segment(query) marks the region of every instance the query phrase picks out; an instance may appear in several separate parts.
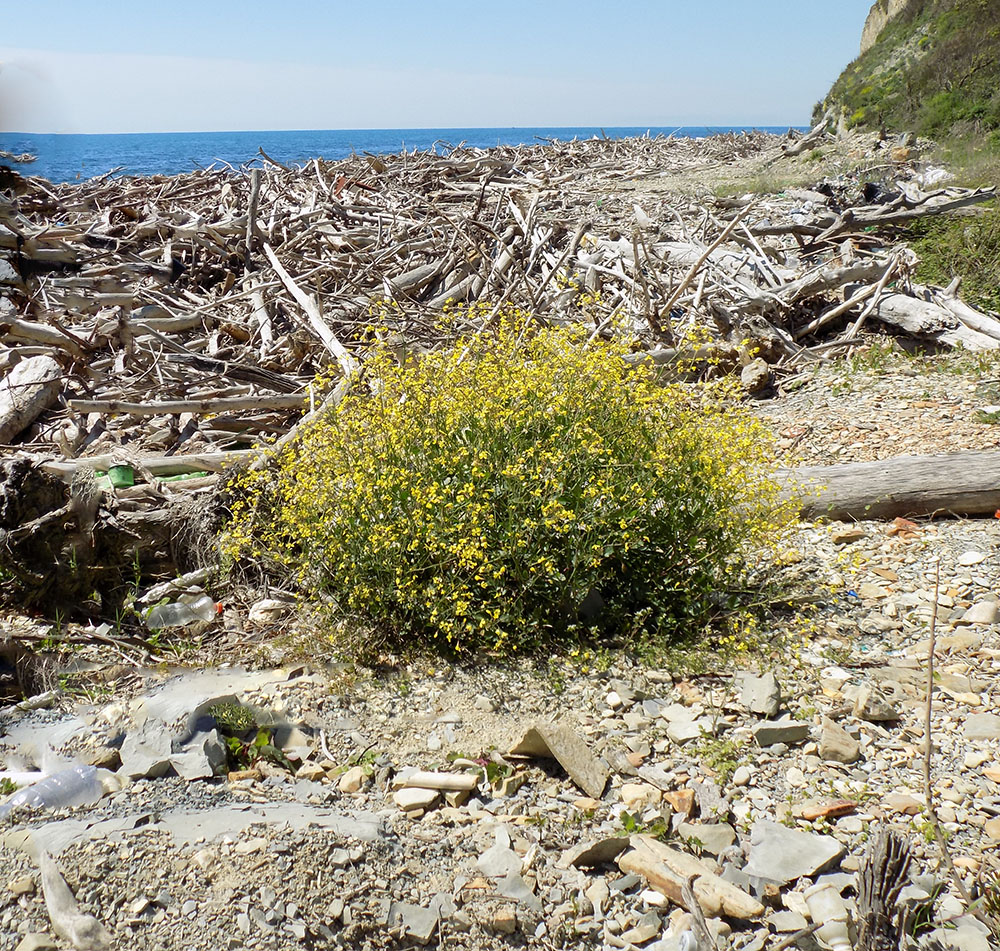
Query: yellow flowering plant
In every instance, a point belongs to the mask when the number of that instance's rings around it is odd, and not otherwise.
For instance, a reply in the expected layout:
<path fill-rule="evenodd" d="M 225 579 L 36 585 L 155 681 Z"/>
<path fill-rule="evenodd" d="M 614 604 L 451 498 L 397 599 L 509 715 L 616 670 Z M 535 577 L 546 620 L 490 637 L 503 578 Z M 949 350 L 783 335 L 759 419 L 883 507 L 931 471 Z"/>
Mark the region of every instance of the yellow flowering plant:
<path fill-rule="evenodd" d="M 768 476 L 771 446 L 763 427 L 716 388 L 659 384 L 647 370 L 625 362 L 626 346 L 592 338 L 581 328 L 540 328 L 509 307 L 489 330 L 460 340 L 449 348 L 398 364 L 387 349 L 377 349 L 366 362 L 368 387 L 357 386 L 339 405 L 304 426 L 300 437 L 277 454 L 271 467 L 244 481 L 232 505 L 228 547 L 236 558 L 252 556 L 293 574 L 305 594 L 324 600 L 378 638 L 372 646 L 394 650 L 417 647 L 455 656 L 481 652 L 503 655 L 605 636 L 669 636 L 697 630 L 744 585 L 749 571 L 774 542 L 791 511 Z"/>

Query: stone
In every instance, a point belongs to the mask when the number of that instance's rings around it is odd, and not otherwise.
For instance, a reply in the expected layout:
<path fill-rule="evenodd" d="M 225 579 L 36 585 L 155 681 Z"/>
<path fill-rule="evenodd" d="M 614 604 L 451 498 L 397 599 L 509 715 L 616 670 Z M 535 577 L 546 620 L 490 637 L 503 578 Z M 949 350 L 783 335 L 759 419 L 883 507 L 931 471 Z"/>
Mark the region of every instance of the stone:
<path fill-rule="evenodd" d="M 980 564 L 986 560 L 988 556 L 983 552 L 975 550 L 968 550 L 959 555 L 958 562 L 959 566 L 970 567 Z"/>
<path fill-rule="evenodd" d="M 853 704 L 853 713 L 855 717 L 871 722 L 889 722 L 898 720 L 900 715 L 896 708 L 886 701 L 869 685 L 864 685 L 859 688 Z"/>
<path fill-rule="evenodd" d="M 741 695 L 741 701 L 743 705 L 750 713 L 762 716 L 768 719 L 773 718 L 778 713 L 781 703 L 781 689 L 776 677 L 773 673 L 767 673 L 761 676 L 748 676 L 744 678 Z"/>
<path fill-rule="evenodd" d="M 966 769 L 975 769 L 981 766 L 991 758 L 991 754 L 983 751 L 971 751 L 966 753 L 963 759 L 963 764 Z"/>
<path fill-rule="evenodd" d="M 710 717 L 706 716 L 693 720 L 669 722 L 666 732 L 668 737 L 676 744 L 682 744 L 693 740 L 697 740 L 707 735 L 711 735 L 713 725 Z"/>
<path fill-rule="evenodd" d="M 28 932 L 15 947 L 14 951 L 57 951 L 59 945 L 57 941 L 47 934 L 35 932 Z"/>
<path fill-rule="evenodd" d="M 172 738 L 165 724 L 159 720 L 147 720 L 142 730 L 128 733 L 122 745 L 120 753 L 122 764 L 119 772 L 131 779 L 160 777 L 166 774 L 171 767 L 172 749 Z"/>
<path fill-rule="evenodd" d="M 364 768 L 360 766 L 353 766 L 340 775 L 338 782 L 338 788 L 341 792 L 348 793 L 353 793 L 361 790 L 365 781 L 365 775 Z"/>
<path fill-rule="evenodd" d="M 702 823 L 680 822 L 676 828 L 676 834 L 685 840 L 695 840 L 709 854 L 718 856 L 735 843 L 737 836 L 733 827 L 727 823 Z"/>
<path fill-rule="evenodd" d="M 628 839 L 621 836 L 612 836 L 606 838 L 584 842 L 566 850 L 562 854 L 558 864 L 562 867 L 589 868 L 595 868 L 614 861 L 628 845 Z"/>
<path fill-rule="evenodd" d="M 637 924 L 620 935 L 621 940 L 628 945 L 644 944 L 660 934 L 662 926 L 662 921 L 659 914 L 653 910 L 641 916 Z"/>
<path fill-rule="evenodd" d="M 227 760 L 227 749 L 217 730 L 213 729 L 208 731 L 196 733 L 180 752 L 170 756 L 170 764 L 181 777 L 187 780 L 206 779 L 220 774 L 225 771 Z"/>
<path fill-rule="evenodd" d="M 833 837 L 790 828 L 770 820 L 755 821 L 751 829 L 749 858 L 743 870 L 746 874 L 784 884 L 804 876 L 812 876 L 834 865 L 845 854 L 845 847 Z"/>
<path fill-rule="evenodd" d="M 1000 738 L 1000 715 L 985 713 L 979 713 L 966 716 L 963 731 L 967 740 L 990 740 Z"/>
<path fill-rule="evenodd" d="M 401 936 L 408 936 L 422 944 L 429 943 L 438 925 L 439 915 L 438 910 L 404 902 L 394 901 L 389 904 L 384 921 L 385 927 Z"/>
<path fill-rule="evenodd" d="M 777 933 L 794 933 L 806 927 L 808 923 L 805 917 L 797 912 L 791 911 L 780 911 L 772 914 L 767 920 L 770 927 Z"/>
<path fill-rule="evenodd" d="M 988 600 L 984 600 L 976 603 L 966 610 L 961 619 L 964 624 L 988 625 L 996 623 L 1000 614 L 1000 602 Z"/>
<path fill-rule="evenodd" d="M 752 732 L 757 743 L 762 747 L 771 746 L 778 743 L 792 744 L 801 742 L 809 738 L 810 728 L 808 723 L 793 720 L 787 717 L 777 720 L 763 721 L 755 725 Z"/>
<path fill-rule="evenodd" d="M 407 787 L 393 792 L 393 800 L 398 807 L 405 812 L 428 809 L 436 804 L 440 795 L 438 790 L 428 789 L 417 787 Z"/>
<path fill-rule="evenodd" d="M 489 926 L 491 930 L 500 934 L 514 934 L 517 929 L 517 920 L 515 909 L 510 906 L 504 906 L 497 910 L 489 922 Z"/>
<path fill-rule="evenodd" d="M 668 791 L 663 793 L 663 799 L 669 803 L 676 813 L 688 816 L 693 812 L 695 800 L 695 794 L 693 790 L 689 789 Z"/>
<path fill-rule="evenodd" d="M 872 583 L 862 583 L 858 588 L 858 595 L 865 600 L 880 600 L 888 597 L 888 591 L 882 586 Z"/>
<path fill-rule="evenodd" d="M 661 801 L 661 792 L 653 786 L 645 783 L 624 783 L 619 792 L 623 804 L 630 813 L 641 812 L 648 808 L 656 806 Z"/>
<path fill-rule="evenodd" d="M 929 933 L 927 947 L 941 948 L 945 951 L 994 951 L 994 947 L 989 940 L 988 936 L 973 926 L 965 926 L 956 928 L 937 928 Z"/>
<path fill-rule="evenodd" d="M 740 765 L 734 771 L 732 777 L 732 784 L 736 787 L 745 787 L 749 785 L 752 778 L 752 774 L 750 768 L 745 765 Z"/>
<path fill-rule="evenodd" d="M 495 712 L 496 708 L 492 700 L 487 696 L 483 694 L 479 694 L 475 699 L 473 704 L 474 708 L 478 711 L 489 713 Z"/>
<path fill-rule="evenodd" d="M 995 841 L 1000 840 L 1000 818 L 993 818 L 986 821 L 983 827 L 985 834 L 991 839 Z"/>
<path fill-rule="evenodd" d="M 743 388 L 749 393 L 758 393 L 767 388 L 771 380 L 771 371 L 766 361 L 758 357 L 753 360 L 742 369 L 740 378 Z"/>
<path fill-rule="evenodd" d="M 860 757 L 860 742 L 829 718 L 823 718 L 819 747 L 819 755 L 824 760 L 849 764 L 854 762 Z"/>
<path fill-rule="evenodd" d="M 595 917 L 598 921 L 603 917 L 603 913 L 606 906 L 610 899 L 610 890 L 607 883 L 604 879 L 599 877 L 587 888 L 584 894 L 593 907 Z"/>
<path fill-rule="evenodd" d="M 551 722 L 538 722 L 528 729 L 510 751 L 514 754 L 553 758 L 557 760 L 570 777 L 589 797 L 600 799 L 607 784 L 609 773 L 608 768 L 596 758 L 582 739 L 568 726 Z"/>
<path fill-rule="evenodd" d="M 692 855 L 673 848 L 649 836 L 635 835 L 630 837 L 631 849 L 618 858 L 618 865 L 625 872 L 640 875 L 654 888 L 679 906 L 684 904 L 681 883 L 695 875 L 694 892 L 707 917 L 715 917 L 722 915 L 747 920 L 760 917 L 764 912 L 764 907 L 759 901 L 728 881 L 715 874 L 708 865 Z"/>
<path fill-rule="evenodd" d="M 501 878 L 511 874 L 519 873 L 522 866 L 521 858 L 506 844 L 499 837 L 497 843 L 480 855 L 476 863 L 478 869 L 486 876 L 490 878 Z"/>
<path fill-rule="evenodd" d="M 537 914 L 541 914 L 543 907 L 541 902 L 528 884 L 517 871 L 511 871 L 497 883 L 497 890 L 500 895 L 515 900 Z"/>
<path fill-rule="evenodd" d="M 34 876 L 30 874 L 25 874 L 13 879 L 8 882 L 7 886 L 8 890 L 16 896 L 32 895 L 36 888 L 36 884 Z"/>
<path fill-rule="evenodd" d="M 866 536 L 865 530 L 851 526 L 835 529 L 832 535 L 832 541 L 838 546 L 850 544 L 864 539 Z"/>
<path fill-rule="evenodd" d="M 311 781 L 317 781 L 326 777 L 326 769 L 315 762 L 307 762 L 298 768 L 294 774 L 296 778 L 305 779 Z"/>

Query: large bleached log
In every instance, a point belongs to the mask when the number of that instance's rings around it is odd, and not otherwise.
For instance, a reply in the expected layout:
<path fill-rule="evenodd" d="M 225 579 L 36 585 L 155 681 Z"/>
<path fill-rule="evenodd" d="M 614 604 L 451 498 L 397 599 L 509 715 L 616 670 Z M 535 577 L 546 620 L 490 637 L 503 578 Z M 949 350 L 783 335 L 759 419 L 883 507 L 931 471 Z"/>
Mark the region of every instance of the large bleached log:
<path fill-rule="evenodd" d="M 1000 348 L 1000 340 L 972 328 L 962 321 L 949 309 L 931 301 L 896 293 L 882 296 L 872 314 L 875 319 L 921 337 L 930 337 L 939 342 L 953 346 L 959 345 L 972 350 L 988 350 Z"/>
<path fill-rule="evenodd" d="M 63 370 L 57 361 L 47 356 L 37 356 L 20 361 L 0 382 L 0 444 L 7 444 L 27 428 L 45 410 L 57 399 Z"/>
<path fill-rule="evenodd" d="M 843 520 L 884 519 L 932 515 L 990 516 L 1000 509 L 1000 452 L 980 452 L 971 451 L 942 455 L 902 456 L 879 461 L 781 469 L 777 475 L 789 492 L 801 498 L 800 514 L 804 518 L 826 517 Z"/>

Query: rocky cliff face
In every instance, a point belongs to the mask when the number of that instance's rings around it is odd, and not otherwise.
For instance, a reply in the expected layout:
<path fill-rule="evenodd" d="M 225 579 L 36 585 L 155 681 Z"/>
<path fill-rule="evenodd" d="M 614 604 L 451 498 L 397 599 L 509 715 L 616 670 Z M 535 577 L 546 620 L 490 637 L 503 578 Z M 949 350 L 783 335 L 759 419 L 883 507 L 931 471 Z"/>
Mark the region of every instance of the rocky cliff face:
<path fill-rule="evenodd" d="M 870 11 L 863 31 L 860 56 L 846 68 L 814 115 L 817 121 L 828 110 L 834 115 L 844 115 L 850 126 L 884 126 L 889 130 L 911 130 L 934 137 L 955 133 L 984 132 L 994 134 L 1000 146 L 1000 4 L 995 0 L 877 0 Z"/>
<path fill-rule="evenodd" d="M 878 0 L 873 5 L 868 15 L 862 33 L 860 51 L 862 55 L 875 44 L 879 35 L 888 24 L 892 20 L 910 4 L 911 0 Z"/>

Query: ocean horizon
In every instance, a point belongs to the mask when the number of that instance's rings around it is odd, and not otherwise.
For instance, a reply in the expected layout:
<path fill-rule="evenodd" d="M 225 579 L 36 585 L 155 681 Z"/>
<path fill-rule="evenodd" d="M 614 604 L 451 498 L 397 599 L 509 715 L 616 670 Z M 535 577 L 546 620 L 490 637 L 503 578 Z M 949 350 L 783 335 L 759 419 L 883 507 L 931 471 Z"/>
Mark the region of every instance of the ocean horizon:
<path fill-rule="evenodd" d="M 715 134 L 758 130 L 780 134 L 798 126 L 700 126 L 644 127 L 530 127 L 203 132 L 77 134 L 65 133 L 44 134 L 0 132 L 0 149 L 14 154 L 29 153 L 38 157 L 33 163 L 13 166 L 23 174 L 42 177 L 54 182 L 81 181 L 113 172 L 122 176 L 174 175 L 216 165 L 238 168 L 259 158 L 259 148 L 281 164 L 302 165 L 316 157 L 333 161 L 355 154 L 389 154 L 409 150 L 444 152 L 458 146 L 488 148 L 503 145 L 526 145 L 600 137 L 618 139 L 638 136 L 700 138 Z"/>

